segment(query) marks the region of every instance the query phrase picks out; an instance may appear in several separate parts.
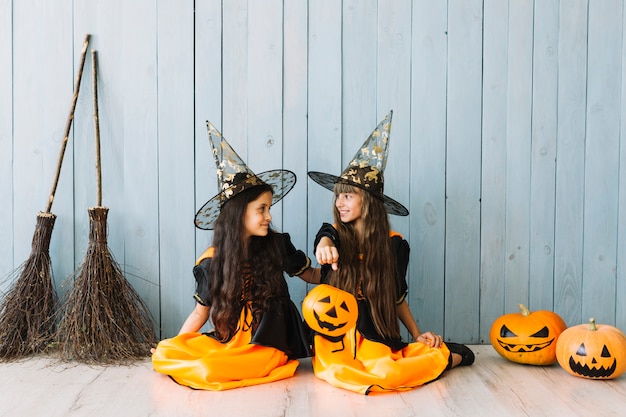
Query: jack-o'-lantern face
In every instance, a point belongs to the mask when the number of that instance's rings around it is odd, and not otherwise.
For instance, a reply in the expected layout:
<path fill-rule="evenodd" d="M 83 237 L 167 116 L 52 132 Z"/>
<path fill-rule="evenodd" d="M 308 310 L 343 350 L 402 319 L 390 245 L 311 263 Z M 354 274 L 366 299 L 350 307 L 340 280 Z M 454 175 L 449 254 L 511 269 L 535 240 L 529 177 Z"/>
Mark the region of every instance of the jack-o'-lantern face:
<path fill-rule="evenodd" d="M 615 372 L 617 363 L 616 359 L 610 353 L 606 345 L 603 345 L 601 352 L 597 352 L 599 356 L 594 355 L 593 353 L 587 354 L 587 349 L 584 343 L 581 343 L 574 355 L 570 357 L 568 365 L 573 372 L 582 376 L 590 378 L 608 378 Z"/>
<path fill-rule="evenodd" d="M 558 361 L 562 368 L 572 375 L 590 379 L 614 379 L 626 371 L 626 336 L 618 329 L 610 325 L 596 324 L 592 317 L 589 325 L 585 324 L 571 327 L 564 331 L 558 339 L 556 352 Z"/>
<path fill-rule="evenodd" d="M 347 333 L 347 331 L 355 326 L 358 316 L 358 307 L 355 297 L 344 291 L 325 284 L 320 284 L 310 291 L 303 300 L 302 311 L 305 320 L 309 327 L 316 332 L 326 336 L 335 337 L 341 336 Z"/>
<path fill-rule="evenodd" d="M 566 327 L 565 323 L 557 314 L 550 311 L 536 311 L 531 313 L 526 307 L 519 304 L 521 312 L 503 315 L 493 322 L 490 333 L 491 344 L 498 353 L 505 358 L 514 362 L 535 365 L 548 365 L 556 362 L 555 343 L 557 338 Z"/>

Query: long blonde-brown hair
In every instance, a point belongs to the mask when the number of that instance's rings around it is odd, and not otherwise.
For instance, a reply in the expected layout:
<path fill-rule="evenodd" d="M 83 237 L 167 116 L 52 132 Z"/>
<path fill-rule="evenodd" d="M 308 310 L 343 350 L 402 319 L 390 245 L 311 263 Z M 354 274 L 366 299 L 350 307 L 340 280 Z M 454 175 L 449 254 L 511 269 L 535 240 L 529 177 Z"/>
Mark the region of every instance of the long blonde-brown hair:
<path fill-rule="evenodd" d="M 396 270 L 395 259 L 391 250 L 390 239 L 390 226 L 386 211 L 382 201 L 370 193 L 350 185 L 338 183 L 334 186 L 335 200 L 340 193 L 355 193 L 360 195 L 362 199 L 361 216 L 363 226 L 361 236 L 356 229 L 354 222 L 343 223 L 340 218 L 338 208 L 334 207 L 334 216 L 335 226 L 339 235 L 340 246 L 339 269 L 329 273 L 328 283 L 351 293 L 358 297 L 363 296 L 369 301 L 372 317 L 376 330 L 381 336 L 389 338 L 400 338 L 396 300 L 397 299 L 395 278 Z"/>

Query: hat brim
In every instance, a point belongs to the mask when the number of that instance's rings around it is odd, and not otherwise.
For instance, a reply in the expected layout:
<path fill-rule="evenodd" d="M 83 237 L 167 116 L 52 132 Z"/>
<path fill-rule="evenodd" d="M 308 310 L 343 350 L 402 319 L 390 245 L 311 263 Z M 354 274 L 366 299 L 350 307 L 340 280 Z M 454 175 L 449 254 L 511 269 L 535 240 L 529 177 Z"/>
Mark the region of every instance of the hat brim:
<path fill-rule="evenodd" d="M 347 184 L 368 191 L 365 187 L 355 182 L 347 180 L 341 177 L 326 173 L 311 171 L 307 174 L 314 182 L 333 192 L 335 183 Z M 374 196 L 382 200 L 385 208 L 388 214 L 403 216 L 407 216 L 409 213 L 408 209 L 403 205 L 395 200 L 383 194 L 379 195 L 375 193 L 369 192 Z"/>
<path fill-rule="evenodd" d="M 282 199 L 294 186 L 296 182 L 296 175 L 292 171 L 286 170 L 271 170 L 254 175 L 260 182 L 271 186 L 273 190 L 272 201 L 272 206 Z M 200 229 L 207 230 L 212 230 L 220 213 L 222 204 L 234 196 L 234 195 L 225 198 L 234 187 L 234 186 L 221 191 L 204 204 L 197 212 L 195 218 L 195 226 Z"/>

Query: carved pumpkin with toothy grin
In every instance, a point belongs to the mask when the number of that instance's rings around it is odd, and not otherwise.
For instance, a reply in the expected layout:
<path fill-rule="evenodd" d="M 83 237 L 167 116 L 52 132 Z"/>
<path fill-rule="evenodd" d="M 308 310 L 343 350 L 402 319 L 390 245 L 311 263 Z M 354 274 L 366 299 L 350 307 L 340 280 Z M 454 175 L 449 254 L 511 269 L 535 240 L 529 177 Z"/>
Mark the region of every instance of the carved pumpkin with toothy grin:
<path fill-rule="evenodd" d="M 513 362 L 534 365 L 549 365 L 556 362 L 556 341 L 559 336 L 567 327 L 564 321 L 556 313 L 543 310 L 532 312 L 522 304 L 518 304 L 520 312 L 503 315 L 494 321 L 490 331 L 490 341 L 495 350 L 503 357 Z"/>

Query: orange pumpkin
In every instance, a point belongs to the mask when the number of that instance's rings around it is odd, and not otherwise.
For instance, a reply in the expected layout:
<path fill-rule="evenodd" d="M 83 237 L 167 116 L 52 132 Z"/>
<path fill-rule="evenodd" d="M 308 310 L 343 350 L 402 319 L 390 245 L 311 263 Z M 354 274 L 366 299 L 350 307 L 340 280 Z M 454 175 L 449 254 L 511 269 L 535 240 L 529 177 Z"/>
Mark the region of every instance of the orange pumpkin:
<path fill-rule="evenodd" d="M 626 371 L 626 336 L 617 328 L 609 325 L 597 324 L 592 317 L 589 324 L 582 324 L 568 328 L 562 333 L 557 342 L 556 354 L 559 365 L 569 373 L 575 376 L 591 379 L 614 379 Z"/>
<path fill-rule="evenodd" d="M 513 362 L 534 365 L 549 365 L 556 362 L 556 341 L 559 336 L 567 327 L 565 323 L 559 315 L 551 311 L 541 310 L 532 312 L 522 304 L 518 304 L 520 312 L 503 315 L 495 320 L 490 330 L 490 341 L 495 350 L 503 357 Z"/>
<path fill-rule="evenodd" d="M 303 301 L 302 311 L 304 319 L 311 329 L 323 335 L 331 337 L 337 337 L 345 335 L 349 329 L 355 327 L 358 316 L 358 306 L 355 297 L 351 294 L 347 292 L 326 284 L 319 284 L 309 292 Z"/>

